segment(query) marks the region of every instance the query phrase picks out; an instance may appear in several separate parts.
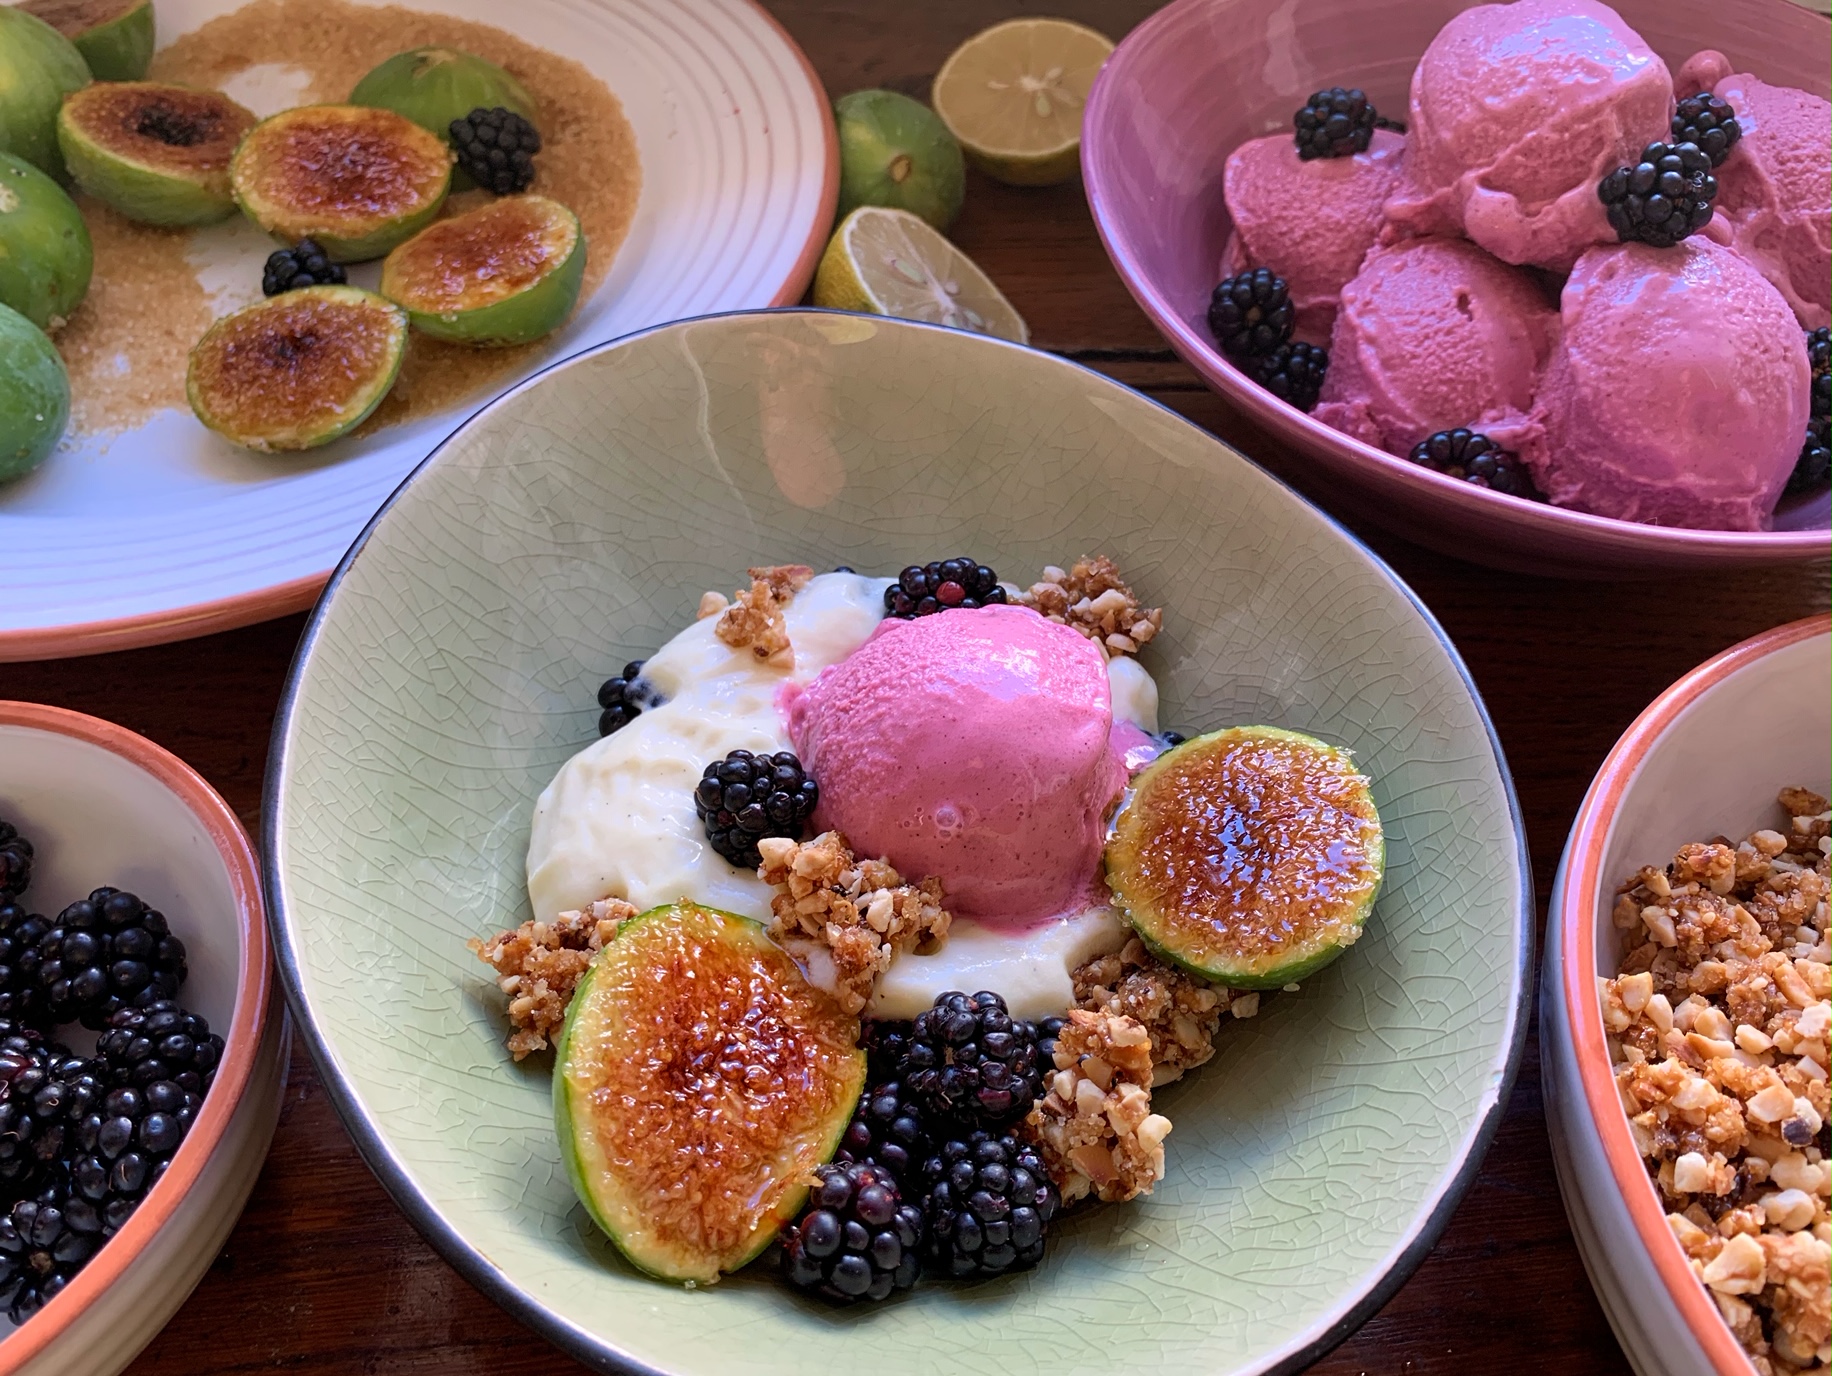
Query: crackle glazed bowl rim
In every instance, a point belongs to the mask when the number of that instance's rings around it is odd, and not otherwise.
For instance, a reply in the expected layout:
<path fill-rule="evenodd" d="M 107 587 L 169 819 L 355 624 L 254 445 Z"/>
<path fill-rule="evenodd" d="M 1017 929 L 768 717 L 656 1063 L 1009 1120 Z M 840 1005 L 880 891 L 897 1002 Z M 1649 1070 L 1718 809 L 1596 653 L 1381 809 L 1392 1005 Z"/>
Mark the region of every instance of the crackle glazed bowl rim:
<path fill-rule="evenodd" d="M 1082 167 L 1089 206 L 1102 244 L 1129 293 L 1181 357 L 1226 401 L 1297 446 L 1323 453 L 1360 482 L 1414 504 L 1413 512 L 1432 507 L 1432 522 L 1453 530 L 1459 520 L 1475 521 L 1482 529 L 1511 528 L 1511 542 L 1553 560 L 1570 553 L 1593 572 L 1598 561 L 1628 569 L 1637 556 L 1657 560 L 1656 568 L 1685 568 L 1692 559 L 1725 566 L 1790 564 L 1832 559 L 1832 524 L 1803 529 L 1740 531 L 1652 525 L 1512 498 L 1436 472 L 1341 432 L 1271 394 L 1232 362 L 1174 300 L 1145 262 L 1148 252 L 1137 241 L 1135 225 L 1145 211 L 1127 205 L 1121 190 L 1121 154 L 1114 146 L 1128 79 L 1137 65 L 1156 58 L 1165 33 L 1193 23 L 1195 14 L 1234 9 L 1256 17 L 1273 9 L 1270 0 L 1173 0 L 1131 29 L 1105 63 L 1088 97 L 1082 143 Z M 1778 16 L 1811 24 L 1820 19 L 1804 4 L 1767 0 Z M 1444 552 L 1489 563 L 1478 540 L 1477 546 L 1436 544 Z M 1177 47 L 1182 67 L 1203 64 L 1203 46 L 1184 43 Z M 1522 567 L 1518 552 L 1498 566 Z M 1219 197 L 1219 182 L 1197 193 Z"/>
<path fill-rule="evenodd" d="M 1173 412 L 1090 369 L 1025 347 L 932 325 L 801 308 L 713 315 L 656 327 L 560 360 L 494 401 L 426 458 L 378 511 L 334 572 L 304 633 L 276 713 L 263 806 L 264 875 L 279 967 L 294 1011 L 328 1093 L 360 1151 L 395 1202 L 444 1257 L 487 1296 L 569 1354 L 601 1370 L 657 1376 L 689 1369 L 635 1355 L 615 1338 L 575 1322 L 519 1283 L 415 1179 L 402 1143 L 364 1102 L 354 1073 L 341 1062 L 336 1019 L 310 999 L 303 935 L 314 914 L 291 891 L 288 832 L 306 800 L 293 775 L 316 744 L 295 732 L 339 612 L 341 594 L 394 511 L 412 500 L 416 481 L 464 445 L 470 432 L 516 412 L 568 370 L 664 336 L 683 338 L 691 331 L 790 330 L 800 321 L 826 334 L 919 333 L 954 350 L 963 374 L 994 366 L 1013 372 L 1053 373 L 1140 417 L 1187 433 L 1187 447 L 1217 450 L 1235 484 L 1270 484 L 1278 501 L 1303 508 L 1293 516 L 1325 524 L 1317 542 L 1333 547 L 1422 621 L 1419 653 L 1443 658 L 1445 692 L 1468 696 L 1468 723 L 1456 729 L 1483 764 L 1483 806 L 1498 837 L 1493 866 L 1509 877 L 1492 898 L 1507 959 L 1493 967 L 1498 1002 L 1471 1037 L 1483 1084 L 1441 1136 L 1442 1150 L 1428 1158 L 1429 1180 L 1411 1214 L 1393 1224 L 1393 1243 L 1306 1327 L 1241 1364 L 1243 1374 L 1298 1371 L 1341 1341 L 1391 1298 L 1432 1247 L 1472 1181 L 1499 1126 L 1524 1047 L 1534 954 L 1533 886 L 1522 815 L 1500 742 L 1468 670 L 1429 610 L 1382 561 L 1336 522 Z M 1500 787 L 1490 792 L 1485 775 L 1491 764 Z"/>

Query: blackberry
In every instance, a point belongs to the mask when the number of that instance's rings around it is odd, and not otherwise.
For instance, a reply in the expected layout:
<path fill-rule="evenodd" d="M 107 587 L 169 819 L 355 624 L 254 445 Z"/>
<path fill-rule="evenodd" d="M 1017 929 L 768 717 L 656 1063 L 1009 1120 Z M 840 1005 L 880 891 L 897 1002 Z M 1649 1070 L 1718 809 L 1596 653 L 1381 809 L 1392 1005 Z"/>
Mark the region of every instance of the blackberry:
<path fill-rule="evenodd" d="M 1334 87 L 1311 95 L 1305 105 L 1296 112 L 1293 119 L 1298 156 L 1303 160 L 1348 156 L 1368 149 L 1379 116 L 1361 89 Z"/>
<path fill-rule="evenodd" d="M 74 1124 L 70 1135 L 76 1150 L 68 1165 L 71 1185 L 76 1194 L 99 1211 L 106 1236 L 118 1230 L 164 1172 L 194 1122 L 203 1098 L 170 1080 L 156 1080 L 142 1087 L 117 1085 Z"/>
<path fill-rule="evenodd" d="M 522 192 L 530 186 L 536 176 L 532 156 L 541 150 L 543 140 L 531 122 L 503 107 L 479 108 L 449 124 L 449 132 L 459 166 L 480 185 L 498 196 Z"/>
<path fill-rule="evenodd" d="M 25 891 L 30 884 L 34 851 L 30 841 L 18 832 L 17 828 L 0 817 L 0 901 L 10 899 Z"/>
<path fill-rule="evenodd" d="M 791 751 L 761 756 L 746 750 L 734 750 L 721 760 L 707 764 L 695 792 L 695 808 L 714 850 L 731 864 L 743 869 L 756 869 L 761 862 L 756 843 L 765 836 L 800 839 L 819 798 L 818 786 Z"/>
<path fill-rule="evenodd" d="M 1679 101 L 1670 125 L 1673 144 L 1694 144 L 1705 154 L 1713 168 L 1722 165 L 1740 139 L 1742 132 L 1731 104 L 1706 91 Z"/>
<path fill-rule="evenodd" d="M 96 1030 L 120 1007 L 144 1007 L 156 1001 L 175 997 L 188 972 L 184 945 L 171 932 L 164 916 L 130 893 L 105 886 L 66 907 L 38 944 L 36 978 L 45 1018 L 54 1025 L 77 1021 Z"/>
<path fill-rule="evenodd" d="M 885 589 L 884 605 L 887 616 L 902 619 L 911 619 L 952 609 L 1006 603 L 1007 596 L 994 571 L 970 558 L 963 556 L 903 569 L 896 583 Z"/>
<path fill-rule="evenodd" d="M 1061 1017 L 1053 1016 L 1027 1024 L 1037 1045 L 1040 1076 L 1047 1077 L 1053 1072 L 1056 1041 L 1067 1021 Z"/>
<path fill-rule="evenodd" d="M 61 1049 L 46 1045 L 41 1033 L 11 1022 L 3 1024 L 5 1034 L 0 1036 L 0 1183 L 10 1188 L 9 1197 L 18 1192 L 17 1186 L 39 1174 L 40 1162 L 36 1151 L 39 1121 L 31 1103 L 38 1089 L 48 1082 Z"/>
<path fill-rule="evenodd" d="M 1172 730 L 1160 733 L 1159 740 L 1163 747 L 1168 750 L 1184 743 L 1189 738 L 1183 733 Z"/>
<path fill-rule="evenodd" d="M 1598 196 L 1604 205 L 1610 223 L 1622 243 L 1638 241 L 1656 247 L 1672 247 L 1703 228 L 1710 219 L 1718 189 L 1710 158 L 1694 143 L 1671 144 L 1649 143 L 1634 166 L 1618 167 L 1598 183 Z"/>
<path fill-rule="evenodd" d="M 106 1096 L 105 1070 L 99 1061 L 75 1056 L 55 1045 L 43 1057 L 24 1055 L 0 1104 L 0 1181 L 14 1186 L 40 1178 L 67 1158 L 73 1139 L 71 1130 Z"/>
<path fill-rule="evenodd" d="M 1825 417 L 1832 409 L 1832 328 L 1821 327 L 1806 333 L 1806 337 L 1811 373 L 1814 384 L 1812 394 L 1812 414 Z"/>
<path fill-rule="evenodd" d="M 922 1207 L 930 1261 L 941 1271 L 956 1279 L 991 1277 L 1034 1266 L 1042 1257 L 1049 1226 L 1061 1200 L 1035 1150 L 1015 1137 L 978 1131 L 961 1140 L 948 1140 L 923 1168 L 929 1187 Z"/>
<path fill-rule="evenodd" d="M 1284 345 L 1261 361 L 1254 375 L 1260 385 L 1301 411 L 1310 412 L 1317 404 L 1329 361 L 1327 349 L 1306 343 L 1298 342 Z"/>
<path fill-rule="evenodd" d="M 291 290 L 320 285 L 346 285 L 347 277 L 343 267 L 330 261 L 315 240 L 305 237 L 293 248 L 277 250 L 268 256 L 263 270 L 262 289 L 264 296 L 271 297 Z"/>
<path fill-rule="evenodd" d="M 42 915 L 30 913 L 21 905 L 9 899 L 0 899 L 0 1020 L 34 1023 L 39 1001 L 36 977 L 38 944 L 52 925 Z"/>
<path fill-rule="evenodd" d="M 867 1020 L 862 1027 L 861 1044 L 868 1054 L 868 1083 L 875 1084 L 895 1080 L 909 1041 L 913 1024 L 908 1021 L 882 1020 Z"/>
<path fill-rule="evenodd" d="M 21 1323 L 59 1293 L 94 1255 L 102 1243 L 103 1227 L 99 1211 L 72 1190 L 67 1178 L 59 1177 L 42 1186 L 33 1196 L 16 1202 L 0 1222 L 0 1271 L 12 1293 L 7 1315 L 16 1324 Z"/>
<path fill-rule="evenodd" d="M 808 1210 L 784 1233 L 783 1268 L 791 1284 L 843 1303 L 865 1298 L 876 1302 L 915 1285 L 920 1267 L 923 1214 L 915 1205 L 906 1203 L 890 1173 L 880 1166 L 864 1163 L 842 1163 L 818 1167 L 819 1182 L 810 1193 Z"/>
<path fill-rule="evenodd" d="M 1518 455 L 1503 449 L 1488 436 L 1460 427 L 1435 433 L 1413 447 L 1409 455 L 1413 462 L 1479 487 L 1522 498 L 1541 499 Z"/>
<path fill-rule="evenodd" d="M 1043 1089 L 1036 1037 L 1029 1024 L 1012 1019 L 1001 996 L 985 991 L 972 995 L 951 991 L 943 993 L 913 1024 L 898 1077 L 924 1111 L 939 1124 L 955 1123 L 969 1127 L 1002 1125 L 1024 1118 Z"/>
<path fill-rule="evenodd" d="M 912 1095 L 894 1081 L 871 1088 L 861 1100 L 835 1154 L 835 1161 L 875 1164 L 887 1170 L 900 1187 L 913 1187 L 929 1148 L 924 1122 Z"/>
<path fill-rule="evenodd" d="M 1263 267 L 1224 279 L 1213 290 L 1207 316 L 1210 329 L 1224 353 L 1236 360 L 1269 356 L 1289 340 L 1294 326 L 1294 312 L 1285 280 Z"/>
<path fill-rule="evenodd" d="M 626 664 L 620 674 L 606 680 L 598 690 L 597 698 L 601 711 L 598 728 L 600 737 L 608 736 L 628 724 L 647 706 L 654 705 L 656 698 L 651 687 L 638 680 L 646 660 L 636 660 Z"/>
<path fill-rule="evenodd" d="M 1811 491 L 1824 484 L 1832 473 L 1832 427 L 1825 416 L 1814 416 L 1808 421 L 1807 432 L 1799 457 L 1784 486 L 1784 494 L 1791 495 Z"/>
<path fill-rule="evenodd" d="M 200 1096 L 209 1089 L 223 1053 L 223 1038 L 212 1033 L 205 1018 L 185 1011 L 171 1000 L 160 1000 L 144 1008 L 122 1008 L 113 1013 L 96 1041 L 96 1056 L 105 1064 L 109 1083 L 143 1088 L 160 1081 L 174 1081 L 183 1091 Z"/>

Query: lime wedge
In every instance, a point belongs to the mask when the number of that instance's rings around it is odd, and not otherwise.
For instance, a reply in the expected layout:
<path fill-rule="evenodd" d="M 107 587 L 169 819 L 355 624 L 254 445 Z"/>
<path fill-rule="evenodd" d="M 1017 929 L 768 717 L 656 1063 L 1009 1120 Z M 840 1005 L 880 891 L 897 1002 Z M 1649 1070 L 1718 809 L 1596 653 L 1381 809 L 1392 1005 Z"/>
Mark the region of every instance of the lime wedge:
<path fill-rule="evenodd" d="M 965 42 L 949 57 L 933 81 L 932 107 L 959 141 L 969 161 L 989 175 L 1013 185 L 1050 185 L 1069 178 L 1077 168 L 1084 105 L 1095 78 L 1114 45 L 1094 30 L 1061 19 L 1015 19 L 991 27 Z"/>
<path fill-rule="evenodd" d="M 1023 319 L 982 270 L 919 216 L 900 210 L 867 206 L 855 210 L 839 224 L 818 266 L 812 300 L 818 306 L 934 323 L 1028 344 L 1029 330 Z"/>

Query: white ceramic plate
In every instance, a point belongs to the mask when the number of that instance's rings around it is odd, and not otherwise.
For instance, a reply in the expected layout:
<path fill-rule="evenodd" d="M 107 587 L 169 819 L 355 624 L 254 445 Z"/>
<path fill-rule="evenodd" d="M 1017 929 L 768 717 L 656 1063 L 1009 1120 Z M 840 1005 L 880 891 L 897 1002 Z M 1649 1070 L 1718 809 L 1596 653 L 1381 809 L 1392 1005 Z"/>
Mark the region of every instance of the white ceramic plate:
<path fill-rule="evenodd" d="M 295 457 L 253 456 L 208 433 L 188 412 L 169 411 L 111 440 L 69 441 L 36 473 L 0 493 L 0 661 L 82 654 L 176 639 L 245 624 L 309 605 L 331 568 L 380 503 L 430 449 L 488 397 L 480 396 L 451 409 Z M 518 0 L 512 10 L 497 0 L 402 0 L 406 6 L 512 28 L 523 40 L 580 61 L 618 96 L 639 140 L 643 182 L 635 220 L 607 278 L 558 335 L 502 388 L 582 348 L 674 318 L 795 301 L 805 288 L 830 224 L 837 187 L 837 149 L 825 92 L 799 49 L 765 12 L 748 0 Z M 240 6 L 243 0 L 159 0 L 160 44 Z M 236 240 L 251 280 L 272 245 L 250 228 Z M 283 92 L 234 91 L 259 114 L 293 103 Z"/>

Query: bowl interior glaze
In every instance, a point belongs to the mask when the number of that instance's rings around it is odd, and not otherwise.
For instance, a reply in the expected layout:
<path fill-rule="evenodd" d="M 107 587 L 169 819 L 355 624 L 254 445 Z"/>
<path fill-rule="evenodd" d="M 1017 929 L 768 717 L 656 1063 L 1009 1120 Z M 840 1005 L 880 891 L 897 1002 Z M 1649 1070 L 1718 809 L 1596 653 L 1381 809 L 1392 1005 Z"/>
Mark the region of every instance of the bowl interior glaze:
<path fill-rule="evenodd" d="M 482 411 L 403 487 L 335 577 L 303 644 L 275 735 L 267 810 L 268 891 L 294 1002 L 357 1141 L 400 1204 L 472 1280 L 548 1336 L 607 1370 L 792 1374 L 869 1363 L 883 1372 L 1096 1373 L 1131 1364 L 1169 1374 L 1258 1372 L 1298 1363 L 1366 1317 L 1428 1248 L 1492 1130 L 1518 1050 L 1531 934 L 1530 882 L 1510 782 L 1480 704 L 1442 633 L 1386 568 L 1321 514 L 1208 435 L 1113 382 L 1052 357 L 951 330 L 808 311 L 682 322 L 570 360 Z M 547 1059 L 508 1060 L 499 995 L 464 941 L 527 917 L 523 863 L 533 799 L 563 760 L 594 739 L 596 685 L 688 624 L 703 590 L 734 588 L 746 566 L 794 561 L 880 570 L 967 550 L 1016 579 L 1087 551 L 1111 554 L 1165 621 L 1145 660 L 1161 682 L 1167 727 L 1265 721 L 1345 743 L 1372 777 L 1388 836 L 1389 878 L 1366 936 L 1347 957 L 1225 1034 L 1215 1061 L 1161 1097 L 1173 1122 L 1169 1176 L 1149 1201 L 1075 1213 L 1040 1270 L 965 1289 L 934 1284 L 872 1312 L 838 1312 L 791 1296 L 760 1266 L 699 1292 L 641 1279 L 576 1208 L 554 1140 Z"/>
<path fill-rule="evenodd" d="M 1530 572 L 1646 574 L 1701 566 L 1826 558 L 1832 499 L 1826 492 L 1783 501 L 1774 532 L 1701 532 L 1637 525 L 1484 493 L 1346 436 L 1274 399 L 1219 354 L 1204 316 L 1231 224 L 1221 195 L 1226 158 L 1241 142 L 1289 128 L 1292 114 L 1313 90 L 1338 84 L 1363 88 L 1378 109 L 1404 119 L 1412 70 L 1433 37 L 1467 0 L 1177 0 L 1136 28 L 1110 59 L 1090 97 L 1082 160 L 1097 226 L 1123 280 L 1179 353 L 1231 402 L 1315 459 L 1334 480 L 1331 500 L 1448 554 Z M 1832 76 L 1826 20 L 1782 0 L 1618 0 L 1616 7 L 1674 69 L 1700 47 L 1719 47 L 1739 71 L 1825 94 Z"/>

